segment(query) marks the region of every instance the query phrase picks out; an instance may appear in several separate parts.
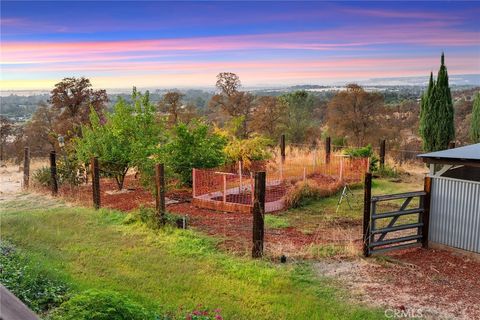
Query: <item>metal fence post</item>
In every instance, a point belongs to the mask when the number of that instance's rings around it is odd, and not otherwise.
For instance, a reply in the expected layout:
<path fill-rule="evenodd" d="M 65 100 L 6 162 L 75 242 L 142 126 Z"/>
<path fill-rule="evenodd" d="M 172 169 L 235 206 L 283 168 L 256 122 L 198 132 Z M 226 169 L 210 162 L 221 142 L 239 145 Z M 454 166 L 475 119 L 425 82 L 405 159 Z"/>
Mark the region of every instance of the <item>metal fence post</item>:
<path fill-rule="evenodd" d="M 55 151 L 51 151 L 50 154 L 50 163 L 51 183 L 51 188 L 52 196 L 56 196 L 58 193 L 57 171 L 56 164 L 56 155 Z"/>
<path fill-rule="evenodd" d="M 428 242 L 429 232 L 429 219 L 430 213 L 431 191 L 431 177 L 425 177 L 424 180 L 424 190 L 426 194 L 425 195 L 423 201 L 423 205 L 424 209 L 423 213 L 423 217 L 422 236 L 422 247 L 424 248 L 428 248 L 429 240 Z"/>
<path fill-rule="evenodd" d="M 24 150 L 24 159 L 23 172 L 24 170 L 23 179 L 23 185 L 24 189 L 28 189 L 29 188 L 29 184 L 30 166 L 30 152 L 29 147 L 25 147 Z"/>
<path fill-rule="evenodd" d="M 92 157 L 94 158 L 91 158 L 91 163 L 92 185 L 92 196 L 93 204 L 95 209 L 99 209 L 101 207 L 100 190 L 100 182 L 99 165 L 98 160 L 96 157 Z"/>
<path fill-rule="evenodd" d="M 253 206 L 253 237 L 252 258 L 260 258 L 263 256 L 264 242 L 264 224 L 265 202 L 266 176 L 265 172 L 256 172 L 255 175 L 254 201 Z"/>
<path fill-rule="evenodd" d="M 369 248 L 370 242 L 370 232 L 371 210 L 371 196 L 372 178 L 372 174 L 368 171 L 365 176 L 364 189 L 364 204 L 363 227 L 363 255 L 366 257 L 370 256 L 370 252 Z"/>

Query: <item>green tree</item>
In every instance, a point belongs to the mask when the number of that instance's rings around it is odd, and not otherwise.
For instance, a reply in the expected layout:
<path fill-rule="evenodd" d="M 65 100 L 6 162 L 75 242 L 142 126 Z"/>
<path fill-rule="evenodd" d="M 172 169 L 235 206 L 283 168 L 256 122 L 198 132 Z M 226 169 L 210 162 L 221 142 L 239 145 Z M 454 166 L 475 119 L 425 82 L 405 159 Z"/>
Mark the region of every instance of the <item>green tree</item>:
<path fill-rule="evenodd" d="M 183 183 L 191 185 L 192 181 L 192 168 L 213 168 L 222 165 L 226 159 L 223 150 L 226 144 L 226 138 L 219 134 L 211 131 L 208 125 L 199 120 L 194 120 L 188 124 L 180 123 L 173 128 L 172 138 L 165 146 L 162 154 L 169 168 L 175 173 L 179 175 Z"/>
<path fill-rule="evenodd" d="M 378 139 L 379 136 L 383 136 L 385 131 L 380 120 L 378 115 L 382 113 L 384 103 L 383 96 L 377 92 L 367 92 L 360 86 L 356 84 L 348 84 L 345 90 L 340 91 L 332 98 L 327 107 L 327 123 L 330 132 L 337 137 L 346 137 L 348 141 L 353 142 L 358 147 L 362 147 L 374 136 Z"/>
<path fill-rule="evenodd" d="M 92 157 L 97 157 L 103 173 L 116 179 L 119 191 L 123 188 L 125 177 L 130 167 L 136 166 L 141 170 L 148 167 L 153 167 L 152 155 L 156 154 L 164 139 L 162 133 L 162 126 L 155 123 L 155 106 L 150 103 L 148 91 L 143 95 L 137 92 L 134 87 L 132 96 L 133 104 L 128 104 L 125 100 L 120 98 L 114 107 L 112 113 L 107 114 L 105 119 L 101 119 L 96 111 L 92 107 L 90 117 L 91 126 L 82 126 L 82 138 L 76 139 L 76 147 L 78 158 L 85 163 Z"/>
<path fill-rule="evenodd" d="M 470 133 L 470 137 L 473 143 L 480 143 L 480 92 L 477 92 L 474 99 L 472 114 L 471 119 Z"/>
<path fill-rule="evenodd" d="M 433 74 L 431 71 L 428 88 L 426 92 L 422 95 L 421 100 L 420 109 L 419 132 L 421 137 L 423 141 L 423 148 L 425 151 L 432 150 L 433 138 L 433 128 L 435 120 L 434 119 L 434 113 L 430 109 L 430 103 L 429 101 L 432 95 L 435 86 L 433 78 Z"/>
<path fill-rule="evenodd" d="M 312 135 L 315 128 L 315 122 L 312 116 L 314 109 L 314 97 L 304 90 L 303 90 L 282 95 L 280 99 L 287 107 L 287 138 L 294 143 L 304 143 L 307 139 L 308 136 Z"/>
<path fill-rule="evenodd" d="M 214 111 L 220 110 L 223 114 L 227 116 L 227 122 L 233 118 L 237 118 L 242 117 L 243 121 L 240 130 L 236 133 L 243 138 L 247 138 L 251 132 L 250 123 L 255 106 L 254 102 L 255 98 L 251 93 L 239 90 L 241 83 L 239 78 L 235 73 L 224 72 L 217 75 L 216 87 L 221 91 L 212 97 L 209 103 L 209 107 Z M 216 114 L 217 118 L 220 115 Z M 224 119 L 216 119 L 219 120 L 226 120 Z"/>
<path fill-rule="evenodd" d="M 57 111 L 56 120 L 56 133 L 61 134 L 69 139 L 78 136 L 82 125 L 87 124 L 89 120 L 90 109 L 93 108 L 96 112 L 100 114 L 105 110 L 108 97 L 105 90 L 93 90 L 90 80 L 84 77 L 78 78 L 72 77 L 63 79 L 59 83 L 55 84 L 55 88 L 51 91 L 51 95 L 49 101 L 53 109 Z"/>
<path fill-rule="evenodd" d="M 422 103 L 422 107 L 420 123 L 420 133 L 423 139 L 424 151 L 435 151 L 447 149 L 449 143 L 455 138 L 454 115 L 454 110 L 452 101 L 451 92 L 449 87 L 448 74 L 444 61 L 444 55 L 442 52 L 441 61 L 441 65 L 438 74 L 437 79 L 432 88 L 429 87 L 426 94 L 427 98 Z"/>
<path fill-rule="evenodd" d="M 272 155 L 270 151 L 270 148 L 273 144 L 271 140 L 258 134 L 254 134 L 247 138 L 243 138 L 238 135 L 238 131 L 242 130 L 243 117 L 238 117 L 230 120 L 224 129 L 217 131 L 228 140 L 224 150 L 228 163 L 235 163 L 238 161 L 242 162 L 242 166 L 249 169 L 252 161 L 268 160 Z"/>

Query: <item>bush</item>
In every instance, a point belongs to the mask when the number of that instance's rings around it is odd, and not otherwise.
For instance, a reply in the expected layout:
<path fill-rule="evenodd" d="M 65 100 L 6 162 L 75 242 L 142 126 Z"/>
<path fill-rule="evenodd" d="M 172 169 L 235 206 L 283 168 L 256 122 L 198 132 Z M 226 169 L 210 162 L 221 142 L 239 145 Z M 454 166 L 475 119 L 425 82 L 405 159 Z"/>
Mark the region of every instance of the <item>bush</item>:
<path fill-rule="evenodd" d="M 138 320 L 159 319 L 154 313 L 148 311 L 138 304 L 134 302 L 127 297 L 118 293 L 111 291 L 88 290 L 80 294 L 75 295 L 69 300 L 65 302 L 57 309 L 52 314 L 51 319 L 56 320 Z"/>
<path fill-rule="evenodd" d="M 33 180 L 41 186 L 48 187 L 51 183 L 51 174 L 50 167 L 45 166 L 38 169 L 33 173 Z"/>
<path fill-rule="evenodd" d="M 76 159 L 69 156 L 65 158 L 59 159 L 57 163 L 57 181 L 58 185 L 66 184 L 74 186 L 77 186 L 84 182 L 83 178 L 82 173 L 84 173 L 84 169 L 79 163 Z M 51 172 L 49 166 L 45 166 L 33 172 L 33 180 L 42 186 L 47 187 L 51 185 Z"/>
<path fill-rule="evenodd" d="M 160 226 L 158 217 L 156 213 L 155 209 L 141 206 L 139 209 L 128 214 L 123 221 L 123 225 L 124 224 L 143 223 L 148 227 L 152 229 L 158 229 Z M 165 223 L 174 227 L 178 227 L 177 221 L 182 219 L 183 217 L 179 215 L 172 214 L 167 212 L 165 215 Z"/>
<path fill-rule="evenodd" d="M 285 203 L 287 207 L 291 208 L 295 208 L 300 207 L 306 205 L 312 201 L 317 200 L 321 198 L 326 197 L 331 195 L 337 191 L 334 187 L 327 189 L 322 188 L 315 184 L 309 181 L 305 182 L 301 181 L 303 182 L 298 182 L 295 186 L 288 191 L 285 197 Z"/>
<path fill-rule="evenodd" d="M 369 168 L 371 172 L 376 171 L 377 169 L 379 160 L 377 156 L 374 154 L 372 146 L 370 144 L 365 147 L 357 148 L 349 148 L 345 149 L 343 153 L 353 158 L 370 158 L 370 166 Z"/>
<path fill-rule="evenodd" d="M 387 165 L 383 166 L 385 167 L 378 166 L 380 167 L 374 172 L 381 177 L 390 178 L 398 178 L 399 176 L 399 174 L 395 167 L 393 168 Z"/>
<path fill-rule="evenodd" d="M 44 313 L 58 306 L 68 298 L 68 287 L 64 282 L 54 278 L 51 274 L 41 269 L 22 255 L 11 245 L 2 241 L 0 244 L 0 282 L 32 310 L 38 313 Z"/>

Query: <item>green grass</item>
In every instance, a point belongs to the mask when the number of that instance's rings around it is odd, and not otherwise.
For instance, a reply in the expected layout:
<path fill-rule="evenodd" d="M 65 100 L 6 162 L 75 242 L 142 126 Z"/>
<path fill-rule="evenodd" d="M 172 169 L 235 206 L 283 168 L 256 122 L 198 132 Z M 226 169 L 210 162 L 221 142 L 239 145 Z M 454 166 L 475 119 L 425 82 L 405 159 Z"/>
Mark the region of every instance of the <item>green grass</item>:
<path fill-rule="evenodd" d="M 183 307 L 183 314 L 200 304 L 211 309 L 220 308 L 225 319 L 382 319 L 382 312 L 355 305 L 346 300 L 347 293 L 331 286 L 329 280 L 316 278 L 307 264 L 275 265 L 266 261 L 256 261 L 246 258 L 234 257 L 215 249 L 215 240 L 190 231 L 171 229 L 154 231 L 139 223 L 124 224 L 125 215 L 114 211 L 69 207 L 40 197 L 22 197 L 2 206 L 2 237 L 11 241 L 25 252 L 31 259 L 56 272 L 70 283 L 73 290 L 102 289 L 117 291 L 153 310 L 178 314 L 179 307 Z"/>
<path fill-rule="evenodd" d="M 361 224 L 363 217 L 363 187 L 361 185 L 350 188 L 353 194 L 350 198 L 351 209 L 344 198 L 339 208 L 337 213 L 336 209 L 341 193 L 341 191 L 335 195 L 315 201 L 303 207 L 288 210 L 282 213 L 282 217 L 288 220 L 288 224 L 299 229 L 308 234 L 314 232 L 320 223 L 329 223 L 350 222 L 353 224 Z M 372 195 L 380 195 L 422 190 L 423 184 L 412 182 L 407 183 L 401 182 L 393 182 L 386 179 L 374 179 L 372 185 Z M 399 208 L 403 200 L 398 201 L 381 202 L 379 205 L 379 212 L 391 211 Z M 400 218 L 398 222 L 404 223 L 402 220 L 411 221 L 412 217 L 409 216 Z M 419 203 L 414 199 L 407 208 L 411 208 Z M 389 219 L 382 219 L 388 221 L 379 221 L 379 226 L 385 223 L 388 223 Z"/>
<path fill-rule="evenodd" d="M 276 215 L 266 214 L 264 220 L 266 228 L 278 229 L 285 228 L 289 227 L 290 225 L 288 219 L 284 217 L 279 215 Z"/>

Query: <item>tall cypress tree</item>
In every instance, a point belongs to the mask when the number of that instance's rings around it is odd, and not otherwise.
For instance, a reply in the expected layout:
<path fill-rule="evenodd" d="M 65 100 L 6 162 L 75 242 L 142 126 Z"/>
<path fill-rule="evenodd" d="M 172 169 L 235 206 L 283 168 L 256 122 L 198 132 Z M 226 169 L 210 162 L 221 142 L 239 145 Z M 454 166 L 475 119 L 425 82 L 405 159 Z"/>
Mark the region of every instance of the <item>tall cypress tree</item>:
<path fill-rule="evenodd" d="M 420 112 L 420 116 L 419 133 L 422 138 L 423 142 L 423 149 L 426 151 L 431 150 L 433 142 L 432 135 L 433 130 L 432 126 L 434 122 L 432 118 L 433 114 L 430 110 L 430 105 L 429 101 L 431 96 L 434 89 L 433 73 L 431 71 L 430 77 L 429 84 L 426 92 L 422 95 L 421 99 Z"/>
<path fill-rule="evenodd" d="M 420 131 L 423 141 L 423 146 L 425 151 L 435 151 L 447 149 L 450 141 L 454 139 L 455 135 L 454 118 L 454 112 L 450 88 L 449 89 L 448 73 L 444 61 L 444 55 L 442 52 L 441 61 L 441 65 L 438 74 L 437 80 L 433 83 L 433 78 L 431 74 L 429 87 L 422 100 L 422 109 L 420 113 Z"/>
<path fill-rule="evenodd" d="M 471 138 L 473 143 L 480 143 L 480 92 L 477 92 L 473 104 L 472 116 L 471 120 L 470 135 Z"/>
<path fill-rule="evenodd" d="M 442 52 L 441 60 L 441 64 L 438 75 L 433 96 L 432 110 L 435 114 L 436 119 L 434 128 L 435 142 L 432 151 L 442 150 L 447 149 L 450 142 L 455 139 L 454 115 L 454 111 L 448 77 L 447 69 L 444 63 L 444 55 Z"/>

